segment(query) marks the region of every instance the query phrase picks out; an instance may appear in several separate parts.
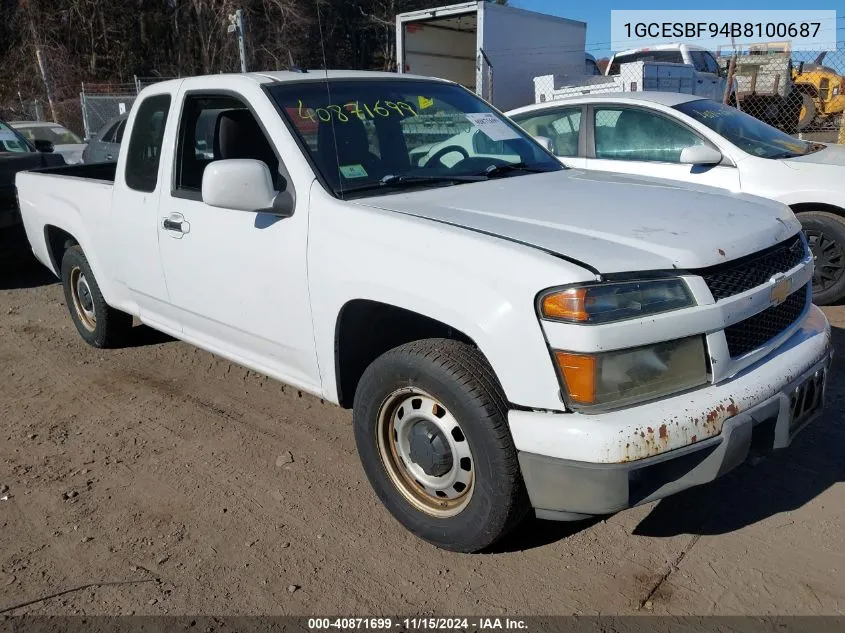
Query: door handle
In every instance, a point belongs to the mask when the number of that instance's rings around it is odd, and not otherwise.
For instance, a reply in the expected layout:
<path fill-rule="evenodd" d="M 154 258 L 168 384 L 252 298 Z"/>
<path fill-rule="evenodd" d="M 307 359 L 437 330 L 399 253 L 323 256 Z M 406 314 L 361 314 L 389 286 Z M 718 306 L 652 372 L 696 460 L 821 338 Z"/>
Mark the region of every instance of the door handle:
<path fill-rule="evenodd" d="M 186 221 L 182 215 L 175 212 L 168 217 L 162 218 L 162 228 L 170 232 L 175 233 L 174 237 L 180 238 L 185 234 L 189 233 L 190 229 L 190 223 Z"/>
<path fill-rule="evenodd" d="M 106 156 L 106 160 L 110 161 L 113 160 L 113 155 L 111 154 L 107 154 Z"/>
<path fill-rule="evenodd" d="M 163 221 L 163 228 L 167 230 L 182 232 L 184 232 L 182 229 L 182 222 L 172 220 L 166 217 Z"/>

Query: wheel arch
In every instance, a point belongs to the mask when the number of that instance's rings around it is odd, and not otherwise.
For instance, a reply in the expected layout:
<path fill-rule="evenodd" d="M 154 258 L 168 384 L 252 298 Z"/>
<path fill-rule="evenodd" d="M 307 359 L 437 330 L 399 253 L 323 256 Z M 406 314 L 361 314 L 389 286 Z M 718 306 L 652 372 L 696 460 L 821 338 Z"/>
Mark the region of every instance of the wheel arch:
<path fill-rule="evenodd" d="M 50 224 L 44 226 L 44 235 L 50 262 L 56 274 L 61 276 L 61 263 L 64 252 L 70 247 L 74 245 L 79 245 L 79 241 L 76 237 L 66 230 Z"/>
<path fill-rule="evenodd" d="M 338 403 L 345 408 L 352 408 L 356 387 L 365 369 L 381 354 L 400 345 L 418 340 L 430 338 L 445 338 L 460 341 L 471 345 L 483 352 L 474 340 L 462 330 L 424 314 L 395 305 L 368 299 L 351 299 L 341 307 L 336 320 L 334 348 L 334 368 Z"/>
<path fill-rule="evenodd" d="M 789 205 L 793 212 L 797 215 L 803 212 L 818 211 L 831 213 L 839 216 L 845 218 L 845 208 L 830 203 L 810 202 L 801 202 L 799 203 L 794 203 Z"/>

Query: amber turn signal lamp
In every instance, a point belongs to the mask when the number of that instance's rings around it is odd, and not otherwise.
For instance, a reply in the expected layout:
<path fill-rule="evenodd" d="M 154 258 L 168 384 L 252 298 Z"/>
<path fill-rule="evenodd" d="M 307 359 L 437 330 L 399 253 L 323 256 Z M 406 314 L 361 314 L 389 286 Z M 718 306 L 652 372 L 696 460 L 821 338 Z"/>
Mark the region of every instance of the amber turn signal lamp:
<path fill-rule="evenodd" d="M 571 400 L 581 404 L 594 404 L 596 399 L 596 356 L 556 351 L 555 357 L 565 382 L 568 394 Z"/>
<path fill-rule="evenodd" d="M 547 295 L 542 299 L 541 306 L 543 316 L 547 318 L 581 322 L 589 320 L 589 315 L 586 310 L 585 303 L 587 292 L 587 288 L 571 288 L 566 290 Z"/>

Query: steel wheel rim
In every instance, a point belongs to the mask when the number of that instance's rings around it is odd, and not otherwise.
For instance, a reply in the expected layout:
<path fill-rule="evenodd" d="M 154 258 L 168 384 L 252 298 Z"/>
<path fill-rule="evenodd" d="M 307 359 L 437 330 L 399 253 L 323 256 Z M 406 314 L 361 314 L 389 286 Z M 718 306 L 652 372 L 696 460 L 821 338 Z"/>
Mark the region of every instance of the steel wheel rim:
<path fill-rule="evenodd" d="M 96 315 L 94 307 L 93 298 L 89 284 L 83 271 L 79 267 L 75 267 L 71 270 L 69 282 L 74 308 L 80 321 L 87 330 L 93 332 L 96 327 Z"/>
<path fill-rule="evenodd" d="M 468 504 L 473 494 L 475 464 L 466 435 L 458 422 L 440 401 L 424 391 L 414 388 L 402 388 L 389 395 L 380 407 L 377 426 L 377 442 L 382 463 L 392 483 L 413 507 L 434 517 L 443 518 L 458 515 Z M 429 438 L 433 453 L 442 454 L 436 448 L 448 449 L 449 457 L 434 465 L 426 462 L 418 448 L 423 442 L 423 438 Z"/>
<path fill-rule="evenodd" d="M 829 238 L 823 231 L 813 229 L 805 231 L 814 261 L 813 288 L 814 293 L 826 291 L 838 283 L 845 272 L 845 254 L 840 244 L 835 240 Z"/>

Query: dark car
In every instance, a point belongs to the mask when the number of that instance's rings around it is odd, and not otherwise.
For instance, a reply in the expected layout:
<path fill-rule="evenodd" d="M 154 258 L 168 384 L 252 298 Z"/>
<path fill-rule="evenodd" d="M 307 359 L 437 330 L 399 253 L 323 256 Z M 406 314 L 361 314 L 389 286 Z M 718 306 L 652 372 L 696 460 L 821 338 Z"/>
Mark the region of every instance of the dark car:
<path fill-rule="evenodd" d="M 65 161 L 61 155 L 53 153 L 53 145 L 48 141 L 36 141 L 32 143 L 5 122 L 0 119 L 0 230 L 19 225 L 20 221 L 15 190 L 15 174 L 20 171 L 45 167 L 64 165 Z"/>

